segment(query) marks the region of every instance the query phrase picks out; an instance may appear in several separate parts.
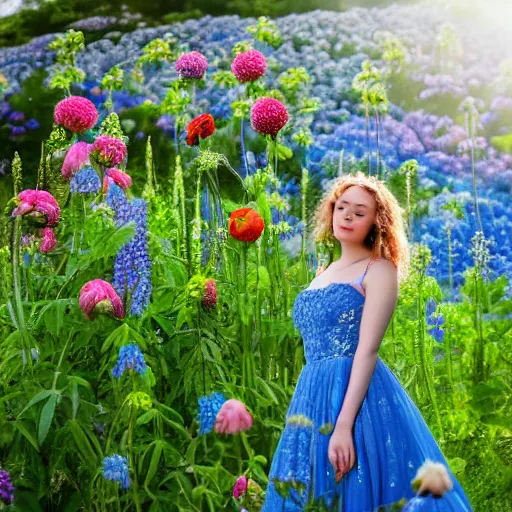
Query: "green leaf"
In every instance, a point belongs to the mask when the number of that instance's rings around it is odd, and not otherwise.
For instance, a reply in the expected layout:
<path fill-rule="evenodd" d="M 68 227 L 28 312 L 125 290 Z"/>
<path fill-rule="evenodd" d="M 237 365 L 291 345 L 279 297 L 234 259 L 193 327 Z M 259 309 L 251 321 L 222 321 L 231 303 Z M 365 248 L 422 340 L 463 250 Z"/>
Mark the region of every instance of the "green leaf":
<path fill-rule="evenodd" d="M 71 433 L 80 452 L 84 460 L 90 469 L 94 471 L 97 468 L 98 462 L 96 454 L 92 448 L 90 443 L 82 428 L 76 420 L 71 420 L 67 422 L 67 427 Z"/>
<path fill-rule="evenodd" d="M 36 440 L 35 439 L 28 431 L 20 421 L 14 421 L 13 424 L 18 431 L 23 435 L 38 452 L 40 451 Z"/>
<path fill-rule="evenodd" d="M 54 391 L 49 398 L 41 411 L 41 415 L 39 420 L 38 437 L 39 444 L 42 445 L 49 431 L 53 418 L 57 401 L 57 395 Z"/>
<path fill-rule="evenodd" d="M 121 248 L 132 239 L 135 233 L 136 225 L 134 221 L 130 221 L 130 222 L 116 229 L 108 229 L 94 246 L 91 254 L 94 260 L 102 258 L 116 255 Z"/>
<path fill-rule="evenodd" d="M 144 485 L 147 486 L 151 481 L 157 472 L 158 466 L 163 449 L 163 441 L 159 440 L 155 442 L 155 446 L 152 455 L 149 468 L 145 480 Z"/>
<path fill-rule="evenodd" d="M 43 390 L 34 396 L 27 405 L 21 412 L 18 416 L 19 419 L 22 416 L 24 412 L 37 403 L 48 398 L 51 394 L 55 394 L 53 390 Z"/>
<path fill-rule="evenodd" d="M 160 414 L 156 409 L 150 409 L 150 410 L 143 414 L 138 418 L 136 422 L 136 426 L 139 426 L 144 425 L 148 423 L 156 417 L 156 416 Z"/>

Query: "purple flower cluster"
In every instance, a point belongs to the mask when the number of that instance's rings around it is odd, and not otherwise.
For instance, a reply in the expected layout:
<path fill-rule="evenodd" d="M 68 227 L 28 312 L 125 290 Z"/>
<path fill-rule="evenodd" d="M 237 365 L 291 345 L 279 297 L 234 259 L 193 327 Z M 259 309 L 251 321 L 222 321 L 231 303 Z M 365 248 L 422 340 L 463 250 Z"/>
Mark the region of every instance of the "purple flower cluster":
<path fill-rule="evenodd" d="M 26 116 L 23 112 L 15 111 L 11 111 L 9 102 L 5 100 L 0 103 L 0 120 L 6 121 L 6 127 L 11 130 L 9 138 L 13 140 L 20 136 L 27 134 L 27 130 L 30 131 L 37 130 L 40 126 L 39 122 L 33 118 L 26 120 Z"/>
<path fill-rule="evenodd" d="M 113 377 L 120 378 L 125 371 L 132 369 L 139 374 L 143 374 L 147 368 L 144 357 L 139 347 L 135 344 L 121 346 L 117 362 L 112 371 Z"/>
<path fill-rule="evenodd" d="M 12 484 L 10 476 L 8 472 L 4 470 L 0 469 L 0 499 L 3 504 L 8 505 L 14 503 L 14 487 Z"/>
<path fill-rule="evenodd" d="M 127 458 L 116 454 L 109 457 L 105 457 L 103 463 L 103 475 L 105 479 L 119 483 L 123 489 L 128 489 L 130 486 L 129 472 Z"/>
<path fill-rule="evenodd" d="M 215 424 L 217 414 L 226 400 L 225 396 L 219 392 L 213 392 L 207 396 L 200 397 L 198 401 L 199 405 L 199 410 L 197 420 L 199 423 L 199 434 L 206 434 L 211 432 Z"/>
<path fill-rule="evenodd" d="M 147 202 L 139 198 L 133 199 L 130 203 L 122 189 L 115 184 L 110 184 L 106 199 L 107 204 L 114 209 L 116 225 L 121 226 L 131 221 L 136 223 L 136 231 L 132 240 L 123 246 L 117 254 L 114 266 L 113 285 L 119 296 L 123 298 L 129 295 L 131 300 L 130 305 L 130 314 L 135 315 L 142 315 L 149 303 L 152 289 L 151 276 L 151 265 L 148 248 L 148 230 Z"/>

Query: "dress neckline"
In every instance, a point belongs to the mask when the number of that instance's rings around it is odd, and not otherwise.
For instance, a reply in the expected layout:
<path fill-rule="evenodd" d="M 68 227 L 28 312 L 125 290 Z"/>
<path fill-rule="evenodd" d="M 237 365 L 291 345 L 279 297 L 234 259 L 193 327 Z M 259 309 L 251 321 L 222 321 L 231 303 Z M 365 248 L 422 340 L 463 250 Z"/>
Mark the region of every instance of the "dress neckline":
<path fill-rule="evenodd" d="M 359 295 L 365 298 L 365 295 L 358 290 L 358 289 L 351 285 L 351 283 L 359 282 L 359 280 L 363 280 L 371 264 L 375 261 L 383 258 L 381 256 L 376 258 L 371 258 L 363 274 L 357 278 L 350 281 L 345 282 L 335 281 L 330 283 L 325 286 L 321 287 L 309 288 L 309 287 L 301 291 L 306 292 L 306 291 L 310 292 L 318 290 L 323 290 L 328 288 L 334 285 L 347 285 L 357 291 Z"/>
<path fill-rule="evenodd" d="M 337 282 L 337 281 L 329 283 L 328 285 L 322 287 L 308 288 L 305 289 L 300 291 L 299 293 L 308 292 L 312 292 L 316 291 L 325 290 L 335 285 L 341 286 L 345 285 L 348 286 L 356 291 L 361 297 L 365 298 L 365 295 L 364 295 L 356 288 L 349 283 L 353 283 L 357 280 L 351 280 L 353 281 L 343 282 Z"/>

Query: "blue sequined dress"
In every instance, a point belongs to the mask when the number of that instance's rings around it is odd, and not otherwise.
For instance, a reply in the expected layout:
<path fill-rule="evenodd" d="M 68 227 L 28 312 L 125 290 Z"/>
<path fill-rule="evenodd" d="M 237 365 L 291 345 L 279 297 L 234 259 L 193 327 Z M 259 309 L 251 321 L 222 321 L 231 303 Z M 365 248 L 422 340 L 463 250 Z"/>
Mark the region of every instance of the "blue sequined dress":
<path fill-rule="evenodd" d="M 356 458 L 355 464 L 339 483 L 335 483 L 335 471 L 328 458 L 328 446 L 332 431 L 342 406 L 358 341 L 360 324 L 365 298 L 362 282 L 370 263 L 359 279 L 346 283 L 336 282 L 321 288 L 304 289 L 297 295 L 292 312 L 292 317 L 303 338 L 306 362 L 300 374 L 286 417 L 286 422 L 272 461 L 265 501 L 261 512 L 293 512 L 305 510 L 306 503 L 322 503 L 330 510 L 338 512 L 374 512 L 378 507 L 414 497 L 411 482 L 420 466 L 428 459 L 446 464 L 454 487 L 440 499 L 428 498 L 431 502 L 426 510 L 434 512 L 465 512 L 473 510 L 461 486 L 449 468 L 446 460 L 417 407 L 391 371 L 382 360 L 378 359 L 367 393 L 354 423 L 353 436 Z M 285 492 L 285 499 L 278 491 Z"/>

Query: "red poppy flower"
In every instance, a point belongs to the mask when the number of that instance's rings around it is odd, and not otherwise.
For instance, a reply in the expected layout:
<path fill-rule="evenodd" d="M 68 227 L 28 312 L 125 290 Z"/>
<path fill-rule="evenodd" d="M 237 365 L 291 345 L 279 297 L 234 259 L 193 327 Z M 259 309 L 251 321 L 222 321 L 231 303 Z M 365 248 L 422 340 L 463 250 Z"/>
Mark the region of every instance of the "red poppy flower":
<path fill-rule="evenodd" d="M 192 120 L 187 127 L 187 134 L 186 143 L 191 146 L 199 144 L 199 138 L 205 139 L 214 133 L 215 129 L 215 124 L 214 119 L 211 114 L 202 114 Z"/>
<path fill-rule="evenodd" d="M 259 238 L 264 228 L 264 221 L 257 211 L 251 208 L 240 208 L 231 213 L 228 223 L 228 228 L 231 235 L 234 238 L 241 241 L 252 242 Z"/>

